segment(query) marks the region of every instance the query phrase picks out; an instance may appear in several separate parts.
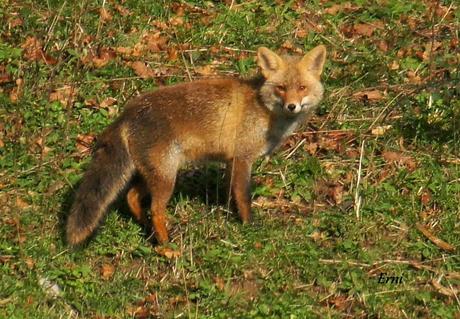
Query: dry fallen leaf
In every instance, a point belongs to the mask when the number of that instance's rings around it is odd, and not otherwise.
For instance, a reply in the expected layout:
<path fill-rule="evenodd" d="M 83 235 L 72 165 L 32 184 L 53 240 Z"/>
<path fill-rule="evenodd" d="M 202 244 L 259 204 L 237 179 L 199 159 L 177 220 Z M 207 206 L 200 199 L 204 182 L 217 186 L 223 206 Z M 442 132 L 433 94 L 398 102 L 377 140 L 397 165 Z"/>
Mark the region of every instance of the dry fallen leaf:
<path fill-rule="evenodd" d="M 77 89 L 73 86 L 68 85 L 64 85 L 64 86 L 53 91 L 49 96 L 49 101 L 53 102 L 54 101 L 59 101 L 63 106 L 72 105 L 77 95 Z"/>
<path fill-rule="evenodd" d="M 392 128 L 392 125 L 384 125 L 386 126 L 382 126 L 376 127 L 371 130 L 371 134 L 377 136 L 381 136 L 385 134 L 386 132 Z"/>
<path fill-rule="evenodd" d="M 21 198 L 19 197 L 17 197 L 16 200 L 16 207 L 22 210 L 23 210 L 27 209 L 31 207 L 31 205 Z"/>
<path fill-rule="evenodd" d="M 117 99 L 116 99 L 112 97 L 109 97 L 107 98 L 100 103 L 100 107 L 103 108 L 109 108 L 109 107 L 114 105 L 117 104 Z"/>
<path fill-rule="evenodd" d="M 23 81 L 21 78 L 17 78 L 19 79 L 16 79 L 16 86 L 10 91 L 9 96 L 11 102 L 16 103 L 19 99 L 22 93 Z"/>
<path fill-rule="evenodd" d="M 102 21 L 107 22 L 112 20 L 113 18 L 109 10 L 104 7 L 102 7 L 99 12 L 100 13 L 100 17 Z"/>
<path fill-rule="evenodd" d="M 26 39 L 21 45 L 21 47 L 24 51 L 24 58 L 30 61 L 41 60 L 42 58 L 42 47 L 40 41 L 36 38 L 32 36 L 30 36 L 26 38 Z"/>
<path fill-rule="evenodd" d="M 130 10 L 118 4 L 115 4 L 115 8 L 117 12 L 118 11 L 123 17 L 132 15 L 132 11 L 131 13 Z"/>
<path fill-rule="evenodd" d="M 379 50 L 385 53 L 386 51 L 387 53 L 389 46 L 388 48 L 388 44 L 385 40 L 381 40 L 377 42 L 377 46 Z"/>
<path fill-rule="evenodd" d="M 95 140 L 95 135 L 89 134 L 85 135 L 80 133 L 77 137 L 76 143 L 76 147 L 78 151 L 79 155 L 83 157 L 89 155 L 91 152 L 92 145 Z"/>
<path fill-rule="evenodd" d="M 313 241 L 317 242 L 325 239 L 326 237 L 326 235 L 322 232 L 316 230 L 307 237 L 309 237 L 313 239 Z"/>
<path fill-rule="evenodd" d="M 378 101 L 382 99 L 383 99 L 383 95 L 381 91 L 377 90 L 369 90 L 367 91 L 362 91 L 354 93 L 353 96 L 354 97 L 358 99 L 370 101 Z"/>
<path fill-rule="evenodd" d="M 156 32 L 154 33 L 146 33 L 143 37 L 142 41 L 149 52 L 160 52 L 167 49 L 167 47 L 168 39 L 162 36 L 160 32 Z"/>
<path fill-rule="evenodd" d="M 171 248 L 161 246 L 157 246 L 156 248 L 155 246 L 155 250 L 159 255 L 164 256 L 169 259 L 176 258 L 177 258 L 182 255 L 181 254 L 180 251 L 175 250 Z"/>
<path fill-rule="evenodd" d="M 101 266 L 101 275 L 103 280 L 107 280 L 111 279 L 115 271 L 115 267 L 111 264 L 106 263 Z"/>
<path fill-rule="evenodd" d="M 152 78 L 155 76 L 155 72 L 147 65 L 145 63 L 138 61 L 136 61 L 129 64 L 129 66 L 133 69 L 135 73 L 143 79 L 147 79 Z"/>
<path fill-rule="evenodd" d="M 338 205 L 342 203 L 344 189 L 343 185 L 338 184 L 334 184 L 329 187 L 329 195 L 332 199 L 336 205 Z"/>
<path fill-rule="evenodd" d="M 102 48 L 100 51 L 98 56 L 93 57 L 92 61 L 93 65 L 97 68 L 100 68 L 104 66 L 116 57 L 116 54 L 114 50 L 109 48 Z"/>
<path fill-rule="evenodd" d="M 425 189 L 422 193 L 420 197 L 421 203 L 426 206 L 427 205 L 431 202 L 432 197 L 431 192 L 427 189 Z"/>
<path fill-rule="evenodd" d="M 400 152 L 388 151 L 383 151 L 382 155 L 384 159 L 387 163 L 396 163 L 404 166 L 410 170 L 411 171 L 412 171 L 417 167 L 417 163 L 414 158 L 408 155 L 404 155 L 404 154 Z"/>
<path fill-rule="evenodd" d="M 400 67 L 399 63 L 396 61 L 391 61 L 393 62 L 389 65 L 389 69 L 392 70 L 398 70 Z"/>
<path fill-rule="evenodd" d="M 36 38 L 30 35 L 21 45 L 25 59 L 31 61 L 39 61 L 41 60 L 50 65 L 56 64 L 58 61 L 54 58 L 43 52 L 41 42 Z"/>
<path fill-rule="evenodd" d="M 338 12 L 342 11 L 346 13 L 348 13 L 356 11 L 360 9 L 357 5 L 352 4 L 349 2 L 344 2 L 346 3 L 336 4 L 335 4 L 330 7 L 325 9 L 324 12 L 324 13 L 332 15 L 336 15 Z"/>
<path fill-rule="evenodd" d="M 423 82 L 422 78 L 413 71 L 408 71 L 407 74 L 407 79 L 409 83 L 414 84 L 421 84 Z"/>
<path fill-rule="evenodd" d="M 364 23 L 360 23 L 362 24 L 355 24 L 353 27 L 353 29 L 354 33 L 360 35 L 370 37 L 373 33 L 376 28 L 376 27 L 370 24 Z"/>
<path fill-rule="evenodd" d="M 10 82 L 12 81 L 12 79 L 10 75 L 6 69 L 6 66 L 2 64 L 1 66 L 0 64 L 0 84 Z"/>
<path fill-rule="evenodd" d="M 204 66 L 200 66 L 195 68 L 195 72 L 200 75 L 203 76 L 209 76 L 213 74 L 214 74 L 214 70 L 212 66 L 213 65 L 206 65 Z"/>
<path fill-rule="evenodd" d="M 225 282 L 222 277 L 218 276 L 214 277 L 214 282 L 217 288 L 221 291 L 223 291 L 225 287 Z"/>
<path fill-rule="evenodd" d="M 18 26 L 22 26 L 23 25 L 23 21 L 20 17 L 16 17 L 9 20 L 8 25 L 9 23 L 9 28 L 13 29 L 14 28 Z"/>

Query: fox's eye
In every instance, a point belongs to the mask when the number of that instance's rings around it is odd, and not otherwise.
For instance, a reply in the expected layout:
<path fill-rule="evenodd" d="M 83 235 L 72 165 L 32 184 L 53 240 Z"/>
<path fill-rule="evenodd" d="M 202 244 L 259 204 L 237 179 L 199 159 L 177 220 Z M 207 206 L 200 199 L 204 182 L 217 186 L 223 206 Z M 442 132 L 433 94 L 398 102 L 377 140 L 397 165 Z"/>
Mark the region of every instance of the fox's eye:
<path fill-rule="evenodd" d="M 298 90 L 299 88 L 299 91 L 304 91 L 305 90 L 305 86 L 299 86 Z"/>
<path fill-rule="evenodd" d="M 285 86 L 282 85 L 278 85 L 277 87 L 276 85 L 276 89 L 281 92 L 284 92 L 286 90 Z"/>

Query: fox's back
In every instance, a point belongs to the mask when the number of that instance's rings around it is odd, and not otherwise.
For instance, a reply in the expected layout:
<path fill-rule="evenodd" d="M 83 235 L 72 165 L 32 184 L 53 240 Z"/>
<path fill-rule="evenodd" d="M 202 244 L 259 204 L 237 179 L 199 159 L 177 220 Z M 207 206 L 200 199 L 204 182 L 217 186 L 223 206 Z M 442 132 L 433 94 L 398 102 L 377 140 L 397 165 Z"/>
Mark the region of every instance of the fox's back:
<path fill-rule="evenodd" d="M 256 83 L 249 81 L 243 81 L 231 78 L 223 78 L 191 82 L 163 88 L 143 94 L 131 100 L 126 106 L 124 115 L 129 121 L 129 134 L 132 138 L 132 144 L 139 144 L 155 146 L 159 144 L 163 148 L 172 143 L 178 146 L 188 159 L 197 159 L 204 157 L 229 158 L 235 151 L 236 143 L 242 152 L 246 148 L 262 147 L 264 135 L 263 129 L 256 130 L 260 138 L 251 133 L 256 126 L 268 126 L 268 112 L 258 102 Z M 246 135 L 248 140 L 241 141 Z M 139 148 L 143 145 L 132 145 Z M 252 146 L 241 146 L 249 144 Z"/>

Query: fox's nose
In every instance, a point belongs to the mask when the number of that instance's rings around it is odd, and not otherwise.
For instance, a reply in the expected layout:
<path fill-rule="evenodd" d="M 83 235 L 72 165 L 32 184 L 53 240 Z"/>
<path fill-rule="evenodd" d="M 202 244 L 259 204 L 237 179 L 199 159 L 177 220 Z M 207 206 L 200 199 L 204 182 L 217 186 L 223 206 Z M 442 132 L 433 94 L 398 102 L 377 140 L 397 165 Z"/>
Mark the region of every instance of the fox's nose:
<path fill-rule="evenodd" d="M 287 106 L 288 110 L 292 112 L 293 111 L 295 110 L 296 106 L 295 104 L 288 104 Z"/>

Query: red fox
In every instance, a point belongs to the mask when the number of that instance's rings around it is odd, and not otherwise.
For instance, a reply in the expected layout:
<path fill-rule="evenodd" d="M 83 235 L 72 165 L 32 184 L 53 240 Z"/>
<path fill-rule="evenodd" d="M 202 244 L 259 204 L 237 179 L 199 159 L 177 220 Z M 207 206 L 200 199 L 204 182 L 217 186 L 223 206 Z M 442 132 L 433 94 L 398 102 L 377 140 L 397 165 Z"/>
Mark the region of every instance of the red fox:
<path fill-rule="evenodd" d="M 151 216 L 152 230 L 159 244 L 168 243 L 168 236 L 165 211 L 173 191 L 178 170 L 185 162 L 204 160 L 222 161 L 226 163 L 227 178 L 230 182 L 230 193 L 243 223 L 249 223 L 251 215 L 250 186 L 251 165 L 256 159 L 273 151 L 319 103 L 323 95 L 323 86 L 320 79 L 326 56 L 326 46 L 319 45 L 302 57 L 280 56 L 265 47 L 258 48 L 256 60 L 262 74 L 252 79 L 219 78 L 202 80 L 166 87 L 140 95 L 128 101 L 122 114 L 98 138 L 92 160 L 77 191 L 67 220 L 66 231 L 67 243 L 72 246 L 84 242 L 95 230 L 111 204 L 123 190 L 131 184 L 134 176 L 140 176 L 142 182 L 131 186 L 127 194 L 128 204 L 136 219 L 143 220 L 141 202 L 145 196 L 151 195 Z"/>

